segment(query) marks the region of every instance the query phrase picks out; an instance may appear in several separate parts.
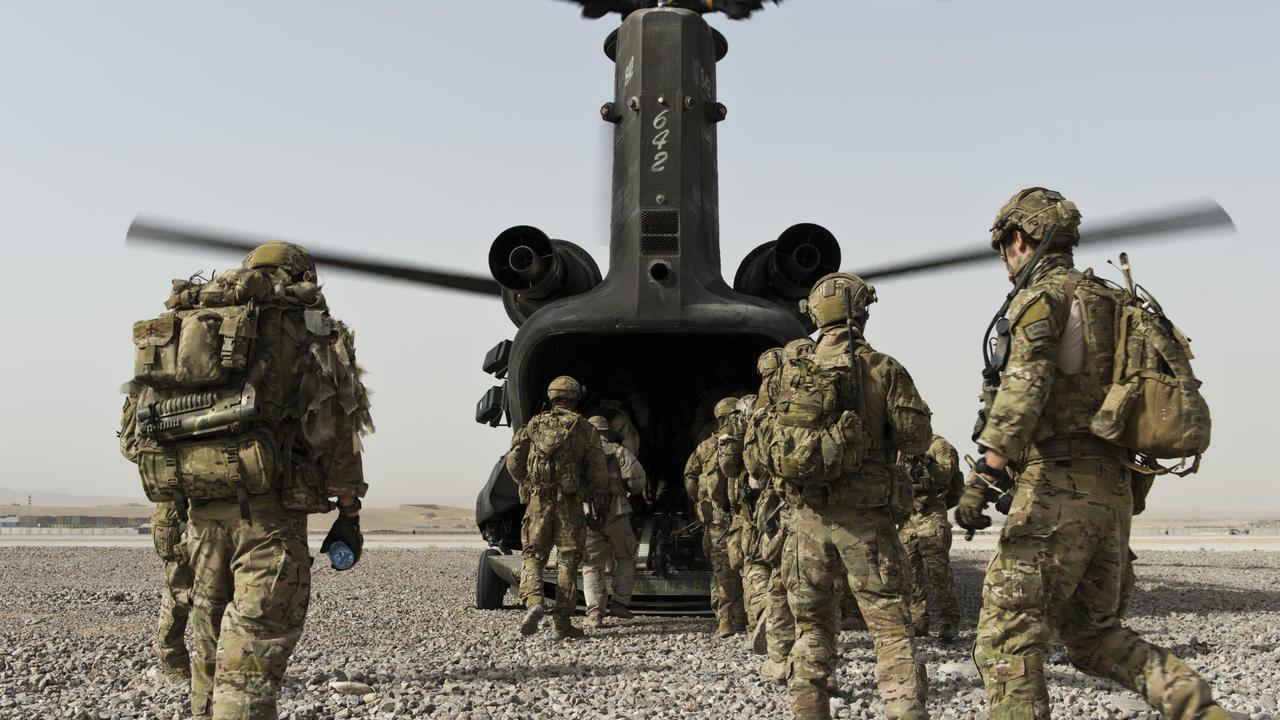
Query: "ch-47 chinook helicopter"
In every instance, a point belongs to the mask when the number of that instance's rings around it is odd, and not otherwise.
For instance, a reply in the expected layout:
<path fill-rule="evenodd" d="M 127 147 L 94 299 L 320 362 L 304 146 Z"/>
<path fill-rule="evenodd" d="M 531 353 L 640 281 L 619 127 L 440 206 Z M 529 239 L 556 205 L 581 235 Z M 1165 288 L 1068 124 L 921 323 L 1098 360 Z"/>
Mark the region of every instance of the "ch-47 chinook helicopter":
<path fill-rule="evenodd" d="M 633 610 L 652 613 L 699 613 L 708 611 L 709 571 L 697 525 L 690 518 L 680 474 L 716 399 L 734 390 L 756 388 L 755 362 L 761 351 L 810 334 L 814 329 L 799 303 L 816 279 L 841 267 L 841 248 L 832 233 L 814 223 L 795 224 L 745 256 L 730 286 L 722 276 L 718 221 L 717 126 L 727 115 L 716 94 L 716 64 L 727 54 L 727 40 L 703 20 L 702 12 L 724 10 L 742 18 L 762 2 L 626 0 L 577 0 L 591 17 L 619 10 L 625 20 L 605 41 L 605 54 L 616 65 L 614 99 L 601 107 L 602 120 L 613 124 L 612 208 L 608 274 L 603 278 L 593 258 L 579 246 L 525 225 L 503 230 L 491 244 L 488 257 L 492 278 L 314 251 L 317 265 L 416 282 L 432 287 L 501 297 L 506 313 L 519 330 L 512 340 L 501 340 L 484 358 L 483 369 L 503 382 L 485 392 L 475 412 L 477 422 L 519 428 L 543 407 L 548 382 L 557 375 L 571 374 L 588 388 L 585 406 L 589 412 L 627 413 L 639 432 L 639 458 L 650 476 L 651 492 L 636 500 L 633 519 L 639 540 Z M 477 501 L 477 525 L 491 547 L 481 555 L 477 577 L 477 606 L 499 608 L 508 586 L 518 584 L 522 507 L 514 483 L 498 461 Z M 1231 224 L 1224 210 L 1210 202 L 1177 211 L 1084 228 L 1083 242 L 1147 239 L 1164 234 Z M 247 252 L 260 241 L 186 230 L 139 218 L 129 229 L 129 239 Z M 858 272 L 869 280 L 942 269 L 991 258 L 985 245 Z"/>

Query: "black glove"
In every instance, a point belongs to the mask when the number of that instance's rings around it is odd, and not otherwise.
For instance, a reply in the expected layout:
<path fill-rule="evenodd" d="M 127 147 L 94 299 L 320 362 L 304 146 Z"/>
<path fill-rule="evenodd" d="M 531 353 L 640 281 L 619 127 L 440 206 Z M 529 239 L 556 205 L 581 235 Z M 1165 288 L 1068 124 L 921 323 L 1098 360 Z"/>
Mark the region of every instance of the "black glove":
<path fill-rule="evenodd" d="M 962 528 L 972 531 L 985 529 L 992 524 L 992 519 L 984 514 L 985 508 L 994 497 L 993 491 L 978 484 L 969 484 L 965 489 L 955 510 L 955 520 Z"/>
<path fill-rule="evenodd" d="M 1012 492 L 1006 492 L 1005 494 L 1001 495 L 994 505 L 995 509 L 1003 515 L 1008 515 L 1010 511 L 1014 496 Z"/>
<path fill-rule="evenodd" d="M 356 563 L 360 560 L 363 543 L 363 536 L 361 532 L 358 515 L 349 516 L 343 514 L 340 509 L 338 515 L 321 545 L 321 552 L 327 554 L 330 548 L 335 542 L 342 541 L 352 550 Z"/>

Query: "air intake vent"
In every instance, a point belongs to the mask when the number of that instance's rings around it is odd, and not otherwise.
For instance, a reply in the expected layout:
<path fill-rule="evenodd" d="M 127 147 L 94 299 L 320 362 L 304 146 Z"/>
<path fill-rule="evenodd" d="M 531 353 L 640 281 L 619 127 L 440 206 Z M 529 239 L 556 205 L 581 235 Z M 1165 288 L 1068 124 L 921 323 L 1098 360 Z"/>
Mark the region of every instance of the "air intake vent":
<path fill-rule="evenodd" d="M 641 210 L 641 233 L 647 235 L 678 235 L 680 231 L 680 219 L 679 210 L 669 209 L 658 210 Z"/>
<path fill-rule="evenodd" d="M 666 256 L 679 254 L 680 210 L 670 209 L 641 210 L 641 234 L 640 251 L 642 256 Z"/>
<path fill-rule="evenodd" d="M 641 256 L 666 256 L 679 254 L 679 237 L 674 235 L 642 235 L 640 245 Z"/>

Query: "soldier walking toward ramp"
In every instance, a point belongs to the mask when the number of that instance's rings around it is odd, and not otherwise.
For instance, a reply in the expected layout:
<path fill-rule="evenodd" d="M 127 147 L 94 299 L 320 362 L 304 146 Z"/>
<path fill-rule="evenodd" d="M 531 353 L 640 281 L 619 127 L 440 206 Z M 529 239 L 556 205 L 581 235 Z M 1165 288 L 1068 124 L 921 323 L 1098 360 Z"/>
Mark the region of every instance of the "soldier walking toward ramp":
<path fill-rule="evenodd" d="M 572 624 L 571 617 L 575 605 L 577 575 L 585 544 L 585 516 L 583 506 L 594 488 L 605 488 L 607 481 L 607 470 L 599 434 L 576 409 L 582 397 L 581 385 L 571 377 L 559 376 L 550 383 L 547 394 L 552 408 L 534 416 L 515 434 L 506 461 L 507 470 L 519 485 L 520 500 L 527 503 L 522 527 L 523 565 L 520 583 L 520 597 L 527 609 L 519 630 L 527 636 L 535 633 L 544 614 L 542 573 L 553 545 L 557 548 L 557 589 L 552 627 L 558 640 L 582 637 L 583 631 Z"/>
<path fill-rule="evenodd" d="M 992 231 L 992 249 L 999 251 L 1013 281 L 1023 287 L 1008 307 L 1008 324 L 998 339 L 1007 345 L 1007 358 L 993 360 L 985 374 L 994 387 L 975 436 L 983 454 L 956 510 L 959 525 L 976 530 L 991 525 L 983 510 L 999 493 L 1015 485 L 1008 470 L 1019 468 L 1011 511 L 986 576 L 974 655 L 986 687 L 992 720 L 1049 720 L 1045 659 L 1055 640 L 1065 645 L 1072 664 L 1087 673 L 1111 679 L 1144 696 L 1151 705 L 1172 720 L 1217 720 L 1232 717 L 1214 702 L 1209 685 L 1177 656 L 1148 642 L 1122 624 L 1131 518 L 1135 503 L 1131 450 L 1097 436 L 1109 433 L 1110 382 L 1119 376 L 1117 359 L 1142 339 L 1143 325 L 1120 326 L 1132 318 L 1125 291 L 1074 269 L 1072 251 L 1079 239 L 1080 212 L 1060 194 L 1040 187 L 1020 191 L 1000 210 Z M 1180 417 L 1174 434 L 1185 440 L 1201 430 L 1207 446 L 1207 409 L 1199 416 Z M 1168 334 L 1164 335 L 1163 359 L 1189 373 L 1185 350 Z M 1198 382 L 1191 376 L 1180 381 L 1183 402 L 1197 392 Z M 1122 345 L 1116 341 L 1116 333 L 1126 328 L 1134 331 Z M 1141 322 L 1153 321 L 1145 310 Z"/>
<path fill-rule="evenodd" d="M 790 510 L 781 566 L 797 634 L 789 656 L 789 690 L 797 719 L 829 718 L 829 684 L 836 670 L 834 578 L 845 574 L 867 623 L 877 654 L 876 679 L 888 718 L 925 719 L 926 674 L 914 648 L 903 590 L 895 517 L 909 511 L 906 488 L 897 488 L 891 466 L 898 452 L 923 453 L 931 437 L 930 413 L 906 370 L 894 358 L 871 349 L 862 336 L 875 291 L 856 276 L 836 272 L 819 280 L 809 296 L 809 311 L 821 334 L 813 357 L 787 360 L 771 418 L 759 432 L 765 436 L 758 444 Z"/>
<path fill-rule="evenodd" d="M 122 447 L 137 466 L 149 500 L 171 504 L 178 519 L 188 518 L 193 605 L 192 711 L 195 718 L 276 719 L 276 697 L 291 653 L 301 634 L 310 596 L 311 562 L 306 537 L 308 513 L 330 511 L 335 496 L 340 511 L 322 551 L 339 539 L 360 557 L 359 498 L 365 494 L 359 436 L 372 429 L 350 330 L 329 315 L 310 254 L 298 245 L 270 242 L 253 250 L 240 267 L 209 280 L 175 280 L 164 315 L 134 324 L 135 366 L 121 432 Z"/>
<path fill-rule="evenodd" d="M 600 434 L 600 443 L 607 462 L 608 482 L 604 487 L 596 489 L 595 502 L 603 516 L 604 524 L 599 530 L 588 529 L 583 575 L 587 622 L 594 627 L 602 626 L 606 614 L 623 619 L 634 617 L 630 608 L 638 543 L 631 524 L 630 494 L 643 492 L 647 485 L 647 476 L 642 466 L 625 446 L 617 442 L 618 436 L 607 418 L 593 415 L 588 421 Z M 603 574 L 609 561 L 613 563 L 612 583 L 613 595 L 611 603 L 606 596 Z"/>
<path fill-rule="evenodd" d="M 958 467 L 959 461 L 956 449 L 941 436 L 935 434 L 927 454 L 903 457 L 912 478 L 914 502 L 912 516 L 900 529 L 900 538 L 906 553 L 907 567 L 906 577 L 910 588 L 911 611 L 916 636 L 928 635 L 931 620 L 937 622 L 938 637 L 946 642 L 957 638 L 959 611 L 954 590 L 954 580 L 949 556 L 952 545 L 951 525 L 947 516 L 949 497 L 959 498 L 959 484 L 964 481 Z M 932 593 L 932 602 L 927 601 L 930 589 Z"/>
<path fill-rule="evenodd" d="M 711 603 L 717 619 L 716 636 L 728 637 L 747 628 L 741 577 L 731 564 L 728 549 L 731 532 L 731 521 L 729 491 L 729 478 L 720 466 L 720 436 L 728 432 L 729 424 L 736 407 L 737 398 L 727 396 L 716 403 L 713 410 L 717 429 L 700 442 L 687 462 L 684 473 L 686 490 L 694 502 L 695 515 L 703 527 L 703 546 L 712 567 Z"/>

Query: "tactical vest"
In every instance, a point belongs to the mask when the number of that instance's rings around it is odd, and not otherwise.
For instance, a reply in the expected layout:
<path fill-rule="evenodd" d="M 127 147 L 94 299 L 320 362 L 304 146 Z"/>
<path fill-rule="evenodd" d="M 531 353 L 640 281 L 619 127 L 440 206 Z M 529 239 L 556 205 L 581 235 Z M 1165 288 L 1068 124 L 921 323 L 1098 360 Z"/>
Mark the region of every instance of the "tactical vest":
<path fill-rule="evenodd" d="M 134 323 L 135 366 L 133 384 L 139 389 L 136 408 L 137 462 L 145 494 L 153 502 L 175 501 L 182 511 L 186 500 L 237 498 L 245 515 L 249 497 L 280 492 L 287 507 L 310 512 L 328 510 L 327 496 L 320 487 L 319 473 L 293 454 L 306 398 L 298 398 L 300 360 L 309 348 L 327 340 L 330 323 L 319 289 L 312 283 L 283 284 L 266 270 L 233 270 L 208 282 L 176 281 L 163 315 Z"/>

